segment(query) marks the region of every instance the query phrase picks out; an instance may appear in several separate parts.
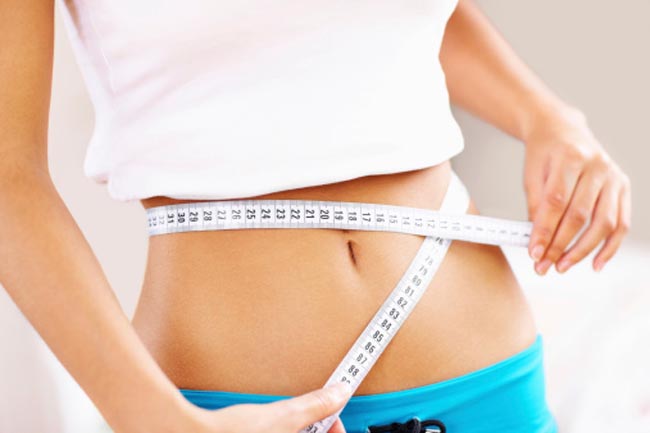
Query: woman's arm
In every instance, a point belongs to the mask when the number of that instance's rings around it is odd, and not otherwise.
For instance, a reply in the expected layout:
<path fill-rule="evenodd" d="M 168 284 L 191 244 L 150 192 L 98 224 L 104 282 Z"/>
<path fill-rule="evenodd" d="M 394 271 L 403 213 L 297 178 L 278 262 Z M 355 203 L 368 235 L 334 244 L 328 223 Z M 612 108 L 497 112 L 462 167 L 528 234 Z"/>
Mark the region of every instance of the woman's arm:
<path fill-rule="evenodd" d="M 121 308 L 92 250 L 55 188 L 49 174 L 47 154 L 47 141 L 53 50 L 53 1 L 31 0 L 0 0 L 0 26 L 3 34 L 0 45 L 0 280 L 14 301 L 62 363 L 83 388 L 115 431 L 132 432 L 173 429 L 173 415 L 182 405 L 182 396 L 160 369 L 141 342 Z"/>
<path fill-rule="evenodd" d="M 0 281 L 19 308 L 65 367 L 88 395 L 116 433 L 222 433 L 239 431 L 244 424 L 254 431 L 295 432 L 340 410 L 350 397 L 350 388 L 343 385 L 318 389 L 296 397 L 266 404 L 241 404 L 214 411 L 201 409 L 188 402 L 162 371 L 143 345 L 121 308 L 96 257 L 54 186 L 48 169 L 47 142 L 53 54 L 54 0 L 0 0 L 0 156 Z M 338 417 L 330 433 L 346 433 L 341 421 Z"/>
<path fill-rule="evenodd" d="M 612 257 L 630 226 L 631 201 L 630 180 L 607 154 L 591 132 L 582 113 L 564 102 L 556 95 L 528 68 L 475 5 L 469 0 L 460 0 L 448 23 L 439 58 L 445 71 L 451 101 L 526 143 L 524 186 L 527 195 L 529 219 L 533 221 L 533 231 L 528 252 L 536 262 L 535 270 L 542 275 L 554 262 L 561 273 L 582 259 L 604 239 L 605 243 L 594 259 L 594 268 L 598 271 Z M 590 225 L 569 249 L 564 249 L 591 216 Z"/>

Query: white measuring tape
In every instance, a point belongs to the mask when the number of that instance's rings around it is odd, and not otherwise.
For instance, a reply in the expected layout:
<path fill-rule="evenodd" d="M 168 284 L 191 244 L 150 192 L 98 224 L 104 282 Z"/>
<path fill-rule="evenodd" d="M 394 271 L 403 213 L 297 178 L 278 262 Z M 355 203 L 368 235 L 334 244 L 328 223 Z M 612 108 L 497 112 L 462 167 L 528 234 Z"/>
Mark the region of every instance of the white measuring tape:
<path fill-rule="evenodd" d="M 420 299 L 436 272 L 453 239 L 496 245 L 528 246 L 532 226 L 532 222 L 511 220 L 464 213 L 469 205 L 469 194 L 453 170 L 447 191 L 439 211 L 411 207 L 353 202 L 298 200 L 230 200 L 184 203 L 152 207 L 146 210 L 149 235 L 194 231 L 269 228 L 324 228 L 398 232 L 425 236 L 423 243 L 403 276 L 327 381 L 324 386 L 343 381 L 349 383 L 355 391 Z M 343 409 L 303 429 L 300 433 L 326 433 Z"/>

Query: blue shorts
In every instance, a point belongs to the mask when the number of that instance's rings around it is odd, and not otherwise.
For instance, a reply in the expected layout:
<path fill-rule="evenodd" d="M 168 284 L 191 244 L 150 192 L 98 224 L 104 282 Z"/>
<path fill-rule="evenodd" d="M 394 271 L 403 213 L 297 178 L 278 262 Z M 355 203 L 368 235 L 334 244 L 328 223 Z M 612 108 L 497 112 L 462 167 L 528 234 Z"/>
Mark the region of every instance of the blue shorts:
<path fill-rule="evenodd" d="M 396 431 L 420 432 L 431 431 L 445 431 L 449 433 L 554 433 L 558 430 L 556 422 L 547 405 L 545 393 L 545 378 L 543 366 L 542 336 L 538 334 L 534 343 L 522 351 L 491 365 L 454 378 L 418 387 L 383 393 L 352 396 L 341 413 L 340 417 L 348 433 L 373 433 L 392 431 L 384 427 L 392 423 L 408 424 Z M 206 409 L 220 409 L 234 404 L 253 403 L 267 403 L 292 397 L 279 395 L 179 389 L 190 403 Z M 437 429 L 435 421 L 427 428 L 426 420 L 437 420 L 444 425 Z"/>

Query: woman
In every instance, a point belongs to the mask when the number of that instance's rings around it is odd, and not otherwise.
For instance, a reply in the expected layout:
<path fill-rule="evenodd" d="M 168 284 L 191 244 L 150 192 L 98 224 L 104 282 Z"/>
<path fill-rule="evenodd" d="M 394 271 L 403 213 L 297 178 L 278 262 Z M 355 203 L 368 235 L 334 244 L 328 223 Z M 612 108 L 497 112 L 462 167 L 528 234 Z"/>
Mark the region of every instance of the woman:
<path fill-rule="evenodd" d="M 320 388 L 407 267 L 422 241 L 423 236 L 346 230 L 244 230 L 179 233 L 151 237 L 142 294 L 132 324 L 122 312 L 97 261 L 49 177 L 46 145 L 52 62 L 53 2 L 1 0 L 0 21 L 5 34 L 0 51 L 1 185 L 0 279 L 18 306 L 101 411 L 115 432 L 227 432 L 248 429 L 293 433 L 345 407 L 331 432 L 425 431 L 425 418 L 440 420 L 437 431 L 557 431 L 544 396 L 540 339 L 529 307 L 499 246 L 455 241 L 418 306 L 349 400 Z M 463 149 L 462 138 L 449 111 L 448 99 L 526 143 L 524 183 L 533 230 L 528 250 L 540 275 L 554 265 L 563 273 L 605 240 L 592 264 L 597 271 L 614 255 L 630 225 L 630 181 L 593 136 L 581 112 L 557 98 L 522 62 L 469 0 L 273 2 L 146 2 L 69 0 L 59 3 L 96 110 L 97 122 L 84 167 L 86 175 L 107 185 L 113 199 L 140 202 L 145 209 L 167 204 L 229 199 L 289 199 L 352 201 L 440 209 L 454 178 L 449 159 Z M 572 246 L 568 244 L 591 216 L 587 228 Z M 480 213 L 472 201 L 458 212 Z"/>

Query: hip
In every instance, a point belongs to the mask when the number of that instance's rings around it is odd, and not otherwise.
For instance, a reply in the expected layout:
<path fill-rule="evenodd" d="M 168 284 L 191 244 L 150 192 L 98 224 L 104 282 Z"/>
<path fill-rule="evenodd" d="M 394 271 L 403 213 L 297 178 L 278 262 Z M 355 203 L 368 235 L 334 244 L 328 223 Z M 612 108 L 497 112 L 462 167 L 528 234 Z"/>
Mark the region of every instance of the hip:
<path fill-rule="evenodd" d="M 324 229 L 243 230 L 174 233 L 150 238 L 145 278 L 133 324 L 155 359 L 178 388 L 286 395 L 295 395 L 321 387 L 403 274 L 425 237 L 401 233 Z M 500 247 L 455 240 L 421 300 L 358 388 L 357 395 L 391 392 L 450 379 L 490 365 L 531 346 L 537 334 L 530 309 Z M 438 210 L 451 175 L 450 161 L 436 166 L 402 173 L 371 176 L 338 183 L 298 189 L 248 198 L 333 200 L 391 204 Z M 180 201 L 162 198 L 144 203 L 145 207 Z M 474 203 L 470 200 L 469 214 L 480 214 Z"/>
<path fill-rule="evenodd" d="M 453 378 L 430 384 L 389 392 L 351 396 L 339 415 L 348 433 L 427 432 L 437 433 L 454 432 L 477 433 L 505 432 L 514 433 L 556 433 L 558 429 L 557 422 L 546 401 L 542 335 L 538 335 L 532 344 L 511 356 L 482 368 Z M 179 390 L 189 402 L 204 409 L 213 410 L 239 404 L 264 404 L 286 399 L 293 396 L 183 389 Z M 265 427 L 250 425 L 255 430 Z"/>

